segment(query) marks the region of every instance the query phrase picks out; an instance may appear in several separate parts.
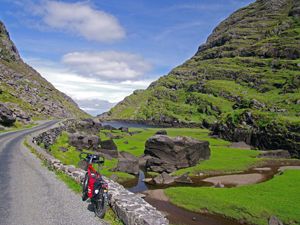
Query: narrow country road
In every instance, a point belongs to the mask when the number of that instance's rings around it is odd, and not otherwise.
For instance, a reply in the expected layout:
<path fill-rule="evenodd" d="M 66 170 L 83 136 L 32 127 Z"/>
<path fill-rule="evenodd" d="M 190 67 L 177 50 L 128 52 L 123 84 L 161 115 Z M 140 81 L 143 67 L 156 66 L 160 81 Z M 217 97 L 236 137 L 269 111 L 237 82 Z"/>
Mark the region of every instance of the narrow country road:
<path fill-rule="evenodd" d="M 80 196 L 70 191 L 64 183 L 57 179 L 54 173 L 41 165 L 41 161 L 34 156 L 29 150 L 22 145 L 25 136 L 33 132 L 52 126 L 56 121 L 50 121 L 32 129 L 8 133 L 0 135 L 0 225 L 82 225 L 85 224 L 94 225 L 108 224 L 94 216 L 94 213 L 88 210 L 88 203 L 82 202 Z"/>

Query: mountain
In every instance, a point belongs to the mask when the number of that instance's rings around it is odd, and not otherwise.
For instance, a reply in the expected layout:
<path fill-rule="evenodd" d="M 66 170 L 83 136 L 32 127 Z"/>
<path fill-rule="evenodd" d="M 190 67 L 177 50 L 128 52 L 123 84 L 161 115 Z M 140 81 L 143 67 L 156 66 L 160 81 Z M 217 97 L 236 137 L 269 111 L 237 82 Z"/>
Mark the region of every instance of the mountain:
<path fill-rule="evenodd" d="M 160 124 L 169 124 L 173 126 L 197 124 L 211 128 L 214 134 L 232 141 L 243 141 L 263 149 L 288 149 L 295 156 L 300 156 L 300 37 L 300 0 L 257 0 L 256 2 L 238 10 L 217 26 L 207 40 L 205 44 L 201 45 L 195 55 L 190 59 L 153 83 L 145 90 L 139 90 L 127 97 L 108 112 L 106 119 L 137 120 Z"/>
<path fill-rule="evenodd" d="M 15 119 L 22 121 L 29 121 L 33 119 L 61 118 L 72 117 L 85 117 L 88 115 L 78 108 L 77 104 L 69 97 L 56 89 L 36 71 L 25 63 L 22 60 L 15 45 L 11 40 L 8 32 L 6 29 L 4 24 L 0 20 L 0 125 L 12 125 Z"/>
<path fill-rule="evenodd" d="M 105 100 L 95 99 L 90 99 L 86 100 L 77 100 L 76 101 L 81 109 L 85 110 L 87 112 L 91 115 L 96 116 L 111 109 L 115 104 Z"/>

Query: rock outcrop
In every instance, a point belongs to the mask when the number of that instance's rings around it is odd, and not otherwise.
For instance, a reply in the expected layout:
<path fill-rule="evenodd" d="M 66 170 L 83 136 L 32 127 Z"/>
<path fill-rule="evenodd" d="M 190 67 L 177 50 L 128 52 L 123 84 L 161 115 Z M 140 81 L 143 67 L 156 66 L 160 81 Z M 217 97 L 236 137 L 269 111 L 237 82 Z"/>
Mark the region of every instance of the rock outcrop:
<path fill-rule="evenodd" d="M 138 175 L 139 173 L 139 162 L 138 158 L 131 154 L 127 152 L 120 152 L 119 155 L 117 167 L 113 170 L 123 172 L 131 174 Z"/>
<path fill-rule="evenodd" d="M 204 160 L 209 159 L 210 155 L 210 150 L 208 141 L 201 141 L 188 137 L 169 137 L 165 135 L 155 135 L 147 140 L 144 152 L 145 156 L 151 156 L 151 158 L 147 160 L 146 165 L 147 169 L 156 172 L 167 172 L 169 173 L 174 171 L 177 169 L 195 166 L 200 160 Z"/>
<path fill-rule="evenodd" d="M 263 150 L 274 150 L 281 149 L 289 151 L 290 155 L 293 157 L 300 157 L 300 126 L 298 122 L 288 121 L 281 120 L 275 117 L 275 118 L 264 113 L 260 113 L 256 111 L 244 110 L 238 113 L 234 114 L 229 114 L 221 121 L 212 126 L 213 134 L 225 139 L 236 142 L 241 141 L 253 146 L 256 146 Z"/>
<path fill-rule="evenodd" d="M 154 183 L 160 185 L 169 185 L 175 182 L 175 179 L 167 173 L 165 172 L 164 172 L 160 174 L 154 178 L 153 179 Z"/>
<path fill-rule="evenodd" d="M 16 120 L 16 119 L 13 114 L 14 113 L 3 104 L 0 103 L 0 125 L 7 126 L 11 126 Z"/>
<path fill-rule="evenodd" d="M 76 149 L 81 151 L 82 149 L 97 151 L 99 148 L 100 144 L 100 140 L 99 136 L 93 135 L 84 135 L 75 133 L 73 134 L 69 134 L 69 145 L 76 147 Z"/>

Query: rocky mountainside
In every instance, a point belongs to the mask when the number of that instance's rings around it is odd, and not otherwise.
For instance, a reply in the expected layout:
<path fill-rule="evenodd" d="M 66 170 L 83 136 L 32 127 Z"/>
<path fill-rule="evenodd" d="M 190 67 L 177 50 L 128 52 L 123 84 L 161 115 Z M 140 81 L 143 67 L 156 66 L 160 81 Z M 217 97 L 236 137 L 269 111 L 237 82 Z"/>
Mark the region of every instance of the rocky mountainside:
<path fill-rule="evenodd" d="M 54 117 L 54 118 L 77 117 L 87 117 L 86 113 L 80 110 L 77 105 L 72 99 L 56 89 L 36 71 L 25 63 L 22 60 L 15 45 L 11 40 L 8 32 L 2 22 L 0 20 L 0 124 L 7 126 L 12 125 L 15 119 L 23 121 L 29 121 L 36 118 L 41 118 L 39 119 Z"/>
<path fill-rule="evenodd" d="M 208 38 L 206 43 L 200 46 L 196 54 L 190 59 L 150 85 L 147 90 L 138 90 L 121 102 L 107 113 L 107 119 L 139 120 L 154 123 L 175 125 L 196 123 L 212 129 L 214 133 L 224 138 L 235 141 L 243 141 L 263 149 L 289 149 L 294 156 L 300 156 L 300 41 L 300 0 L 258 0 L 248 6 L 237 11 L 217 26 Z"/>

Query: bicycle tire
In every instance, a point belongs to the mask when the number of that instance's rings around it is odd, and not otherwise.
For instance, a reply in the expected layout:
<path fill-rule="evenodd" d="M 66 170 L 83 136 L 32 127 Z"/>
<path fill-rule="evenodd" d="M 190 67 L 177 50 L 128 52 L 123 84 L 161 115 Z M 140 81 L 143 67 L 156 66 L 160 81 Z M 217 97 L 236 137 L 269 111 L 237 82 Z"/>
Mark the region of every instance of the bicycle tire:
<path fill-rule="evenodd" d="M 88 199 L 88 182 L 89 180 L 88 173 L 86 173 L 85 176 L 82 186 L 82 200 L 85 201 Z"/>
<path fill-rule="evenodd" d="M 94 199 L 93 203 L 95 215 L 100 218 L 103 219 L 105 215 L 107 208 L 107 203 L 105 198 L 103 194 L 103 192 L 102 192 L 97 196 L 100 196 L 96 198 L 98 199 Z"/>

